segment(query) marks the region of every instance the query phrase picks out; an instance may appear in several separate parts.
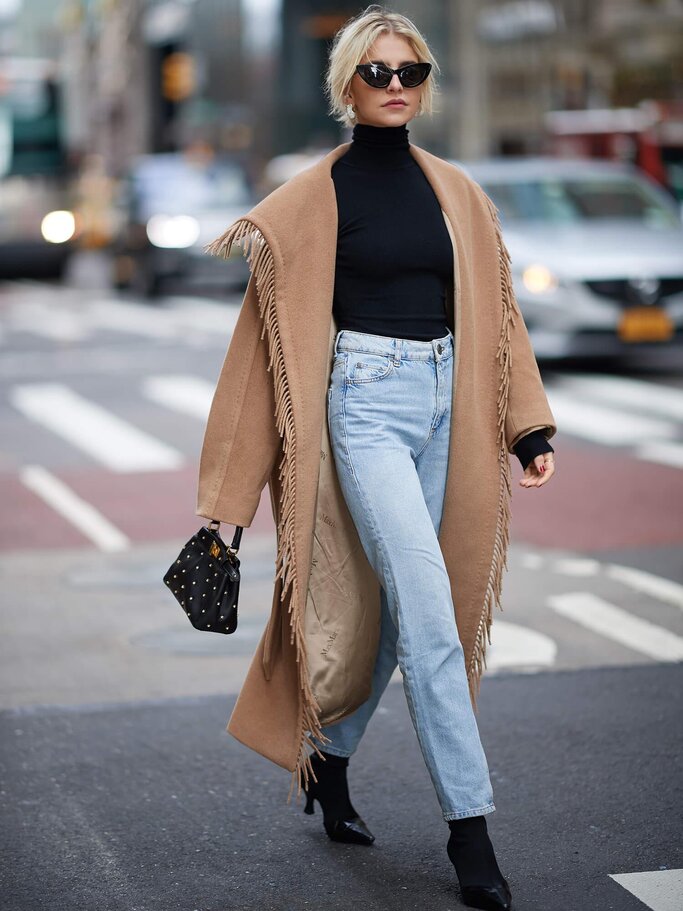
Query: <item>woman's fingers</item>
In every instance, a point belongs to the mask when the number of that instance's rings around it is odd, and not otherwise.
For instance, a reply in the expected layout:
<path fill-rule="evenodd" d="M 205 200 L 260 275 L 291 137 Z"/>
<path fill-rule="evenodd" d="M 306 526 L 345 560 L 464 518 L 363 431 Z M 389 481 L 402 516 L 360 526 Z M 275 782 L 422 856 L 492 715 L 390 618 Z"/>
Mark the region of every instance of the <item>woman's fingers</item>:
<path fill-rule="evenodd" d="M 520 486 L 527 487 L 539 487 L 546 483 L 554 473 L 554 458 L 551 452 L 537 455 L 527 466 L 524 473 L 524 477 L 520 481 Z"/>

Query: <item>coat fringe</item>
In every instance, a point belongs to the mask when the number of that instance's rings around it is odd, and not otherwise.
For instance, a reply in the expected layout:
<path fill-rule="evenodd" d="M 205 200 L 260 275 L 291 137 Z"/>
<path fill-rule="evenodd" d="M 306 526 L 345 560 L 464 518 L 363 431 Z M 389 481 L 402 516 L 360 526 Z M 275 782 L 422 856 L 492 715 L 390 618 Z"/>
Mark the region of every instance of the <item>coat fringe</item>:
<path fill-rule="evenodd" d="M 480 689 L 482 675 L 486 665 L 487 644 L 491 643 L 491 631 L 494 603 L 503 611 L 501 596 L 504 571 L 508 569 L 507 558 L 511 512 L 512 485 L 510 464 L 505 435 L 505 424 L 508 400 L 511 358 L 510 328 L 515 325 L 515 315 L 520 313 L 514 292 L 511 271 L 511 259 L 503 239 L 498 209 L 488 195 L 483 193 L 494 224 L 500 266 L 502 311 L 501 330 L 496 355 L 500 365 L 500 379 L 497 398 L 499 462 L 500 466 L 500 489 L 497 521 L 491 567 L 472 657 L 468 669 L 468 678 L 471 697 L 475 708 Z"/>
<path fill-rule="evenodd" d="M 205 252 L 228 259 L 233 244 L 243 244 L 242 251 L 255 278 L 260 312 L 263 322 L 260 338 L 266 333 L 269 353 L 268 372 L 273 368 L 276 426 L 282 440 L 283 454 L 279 469 L 281 496 L 278 513 L 276 571 L 275 580 L 282 577 L 281 602 L 289 594 L 290 641 L 296 648 L 301 711 L 298 755 L 287 799 L 290 804 L 293 788 L 297 784 L 297 802 L 303 785 L 308 786 L 309 774 L 317 781 L 306 745 L 310 745 L 317 754 L 321 752 L 311 738 L 315 736 L 322 744 L 331 740 L 323 734 L 319 719 L 320 708 L 310 686 L 303 619 L 299 606 L 299 584 L 295 557 L 296 449 L 296 436 L 291 394 L 287 378 L 276 310 L 274 257 L 272 250 L 261 230 L 247 217 L 234 222 L 227 231 L 205 247 Z"/>

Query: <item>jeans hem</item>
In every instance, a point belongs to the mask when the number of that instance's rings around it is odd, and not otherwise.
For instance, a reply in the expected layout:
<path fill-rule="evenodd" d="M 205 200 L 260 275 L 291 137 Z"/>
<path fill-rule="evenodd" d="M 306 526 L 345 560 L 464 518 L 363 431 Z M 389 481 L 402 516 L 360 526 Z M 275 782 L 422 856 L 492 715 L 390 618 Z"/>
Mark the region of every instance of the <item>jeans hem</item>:
<path fill-rule="evenodd" d="M 442 815 L 445 821 L 469 817 L 488 814 L 495 811 L 495 804 L 492 802 L 480 808 L 470 810 L 446 812 Z"/>

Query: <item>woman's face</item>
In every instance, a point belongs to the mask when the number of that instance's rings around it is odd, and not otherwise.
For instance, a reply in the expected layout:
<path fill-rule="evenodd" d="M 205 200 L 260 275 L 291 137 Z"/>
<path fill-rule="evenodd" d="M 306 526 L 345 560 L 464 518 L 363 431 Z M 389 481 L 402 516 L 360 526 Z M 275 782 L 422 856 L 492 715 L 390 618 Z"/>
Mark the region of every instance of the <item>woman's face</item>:
<path fill-rule="evenodd" d="M 401 85 L 398 75 L 394 74 L 390 83 L 386 88 L 374 88 L 366 84 L 358 73 L 354 73 L 345 100 L 354 106 L 356 114 L 354 122 L 378 126 L 399 126 L 407 123 L 416 115 L 424 84 L 413 88 L 406 88 Z M 402 36 L 390 33 L 383 33 L 371 46 L 361 63 L 383 63 L 392 69 L 396 69 L 408 63 L 416 63 L 420 61 L 408 41 Z M 404 104 L 391 104 L 399 100 Z"/>

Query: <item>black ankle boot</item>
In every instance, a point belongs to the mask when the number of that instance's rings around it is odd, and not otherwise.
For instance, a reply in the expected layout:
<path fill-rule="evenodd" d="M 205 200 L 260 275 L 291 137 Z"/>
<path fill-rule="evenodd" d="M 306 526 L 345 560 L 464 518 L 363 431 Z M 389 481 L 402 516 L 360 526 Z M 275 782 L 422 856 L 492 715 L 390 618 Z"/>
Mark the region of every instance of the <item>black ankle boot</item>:
<path fill-rule="evenodd" d="M 310 776 L 308 786 L 303 786 L 307 799 L 304 812 L 310 815 L 314 813 L 314 800 L 318 799 L 323 811 L 323 822 L 326 833 L 332 840 L 349 843 L 371 845 L 375 838 L 351 804 L 346 777 L 346 769 L 348 765 L 348 758 L 322 752 L 325 762 L 315 752 L 310 756 L 317 782 Z"/>
<path fill-rule="evenodd" d="M 459 880 L 463 902 L 468 906 L 489 911 L 509 911 L 511 907 L 511 891 L 498 866 L 493 848 L 487 830 L 485 815 L 449 820 L 450 835 L 447 847 L 447 853 L 455 868 Z"/>

